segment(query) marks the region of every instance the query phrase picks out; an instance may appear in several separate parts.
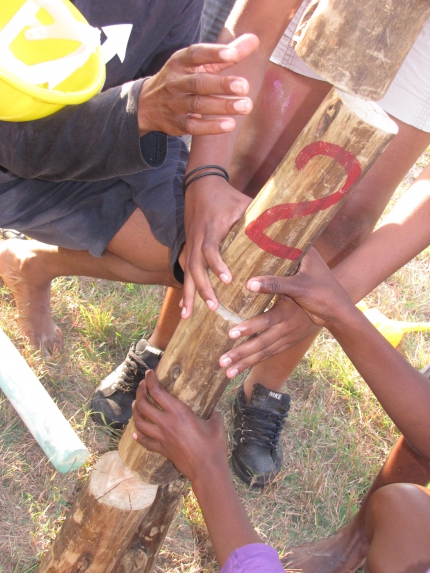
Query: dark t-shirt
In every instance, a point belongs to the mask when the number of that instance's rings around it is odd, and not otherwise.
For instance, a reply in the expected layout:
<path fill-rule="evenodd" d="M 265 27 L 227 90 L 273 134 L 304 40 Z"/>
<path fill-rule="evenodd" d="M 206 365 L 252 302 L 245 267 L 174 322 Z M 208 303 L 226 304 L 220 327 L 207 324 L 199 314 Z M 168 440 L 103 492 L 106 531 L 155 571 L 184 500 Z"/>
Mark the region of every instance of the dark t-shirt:
<path fill-rule="evenodd" d="M 67 107 L 48 117 L 30 122 L 0 122 L 0 193 L 3 184 L 9 189 L 16 178 L 36 178 L 53 181 L 76 180 L 99 180 L 138 172 L 151 167 L 159 167 L 165 159 L 167 140 L 166 136 L 158 132 L 152 132 L 139 139 L 137 116 L 137 103 L 143 77 L 156 73 L 174 52 L 197 41 L 203 0 L 85 0 L 74 0 L 75 4 L 92 26 L 99 28 L 120 24 L 133 24 L 123 63 L 116 54 L 106 65 L 106 82 L 102 92 L 84 104 Z M 102 33 L 102 45 L 107 37 Z"/>

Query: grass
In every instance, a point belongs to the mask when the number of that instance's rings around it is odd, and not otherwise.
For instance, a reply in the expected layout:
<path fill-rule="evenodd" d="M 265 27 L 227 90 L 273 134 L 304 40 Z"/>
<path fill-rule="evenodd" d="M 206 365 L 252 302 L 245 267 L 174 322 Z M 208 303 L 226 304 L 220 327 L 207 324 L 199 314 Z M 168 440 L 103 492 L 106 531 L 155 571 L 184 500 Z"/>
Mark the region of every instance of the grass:
<path fill-rule="evenodd" d="M 36 570 L 38 561 L 55 536 L 95 460 L 114 445 L 112 438 L 96 426 L 88 416 L 87 402 L 95 387 L 123 358 L 131 342 L 150 332 L 154 326 L 163 295 L 163 288 L 121 284 L 91 279 L 66 277 L 56 280 L 53 286 L 53 313 L 65 336 L 65 351 L 48 364 L 17 335 L 14 317 L 15 311 L 10 291 L 0 286 L 0 325 L 12 339 L 92 453 L 86 466 L 71 475 L 60 475 L 53 469 L 4 396 L 0 393 L 0 573 L 29 573 Z M 397 438 L 396 430 L 336 342 L 328 333 L 322 333 L 287 384 L 292 398 L 292 409 L 283 439 L 284 466 L 275 483 L 265 492 L 253 491 L 234 478 L 237 489 L 255 526 L 262 537 L 282 552 L 285 547 L 329 534 L 353 516 L 372 480 Z M 160 556 L 156 571 L 167 573 L 217 571 L 201 512 L 193 495 L 189 490 Z M 366 300 L 369 307 L 377 307 L 391 318 L 414 321 L 430 321 L 428 278 L 430 250 L 427 250 L 375 290 Z M 422 368 L 430 359 L 430 333 L 410 333 L 405 336 L 399 349 L 416 368 Z M 231 405 L 239 379 L 230 385 L 219 406 L 225 417 L 227 429 L 231 439 Z M 414 168 L 395 195 L 392 204 L 398 199 L 429 158 L 428 153 Z"/>

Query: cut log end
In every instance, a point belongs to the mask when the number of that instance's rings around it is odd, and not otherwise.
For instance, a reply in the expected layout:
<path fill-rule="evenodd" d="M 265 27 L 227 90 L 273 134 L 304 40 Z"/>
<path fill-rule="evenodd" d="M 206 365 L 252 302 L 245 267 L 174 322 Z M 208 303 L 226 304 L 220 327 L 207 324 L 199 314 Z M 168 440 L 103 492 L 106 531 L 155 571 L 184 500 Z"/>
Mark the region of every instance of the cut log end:
<path fill-rule="evenodd" d="M 154 501 L 157 491 L 158 486 L 146 483 L 137 477 L 129 470 L 120 457 L 117 451 L 112 451 L 104 455 L 95 465 L 92 472 L 89 485 L 91 494 L 98 500 L 109 506 L 132 511 L 140 510 L 150 506 Z"/>
<path fill-rule="evenodd" d="M 388 134 L 396 135 L 398 132 L 398 126 L 379 105 L 372 101 L 366 100 L 362 98 L 345 92 L 336 87 L 335 92 L 347 107 L 356 114 L 358 118 L 370 125 Z"/>

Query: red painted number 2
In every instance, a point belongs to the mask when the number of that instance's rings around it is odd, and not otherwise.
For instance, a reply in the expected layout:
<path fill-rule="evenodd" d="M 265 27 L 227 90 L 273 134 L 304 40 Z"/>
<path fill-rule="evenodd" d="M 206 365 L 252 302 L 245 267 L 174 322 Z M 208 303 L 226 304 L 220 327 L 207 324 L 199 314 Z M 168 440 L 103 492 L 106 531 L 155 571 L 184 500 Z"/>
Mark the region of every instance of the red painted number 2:
<path fill-rule="evenodd" d="M 312 158 L 318 155 L 328 156 L 336 160 L 345 170 L 347 174 L 347 178 L 342 188 L 336 192 L 326 197 L 307 202 L 279 204 L 266 210 L 246 227 L 245 232 L 248 237 L 263 250 L 282 259 L 297 260 L 302 254 L 301 250 L 280 243 L 269 238 L 264 232 L 274 223 L 281 220 L 292 219 L 313 214 L 326 209 L 339 202 L 361 175 L 361 167 L 354 155 L 339 146 L 332 143 L 317 141 L 303 148 L 297 156 L 295 161 L 297 169 L 301 170 Z"/>

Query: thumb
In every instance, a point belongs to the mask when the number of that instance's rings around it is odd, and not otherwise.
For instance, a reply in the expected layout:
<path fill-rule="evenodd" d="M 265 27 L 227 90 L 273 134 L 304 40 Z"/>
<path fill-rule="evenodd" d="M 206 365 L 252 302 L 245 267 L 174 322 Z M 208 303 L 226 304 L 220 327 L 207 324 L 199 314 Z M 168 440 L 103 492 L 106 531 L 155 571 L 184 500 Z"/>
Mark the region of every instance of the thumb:
<path fill-rule="evenodd" d="M 214 410 L 211 415 L 207 421 L 211 428 L 211 430 L 216 431 L 222 430 L 223 433 L 224 429 L 224 423 L 222 414 L 216 410 Z"/>
<path fill-rule="evenodd" d="M 259 46 L 260 42 L 257 36 L 248 32 L 247 34 L 244 34 L 237 38 L 229 44 L 228 43 L 228 48 L 234 48 L 237 52 L 237 56 L 235 59 L 234 63 L 238 63 L 247 57 L 256 50 Z"/>
<path fill-rule="evenodd" d="M 246 286 L 248 290 L 252 292 L 274 294 L 280 294 L 288 296 L 293 299 L 302 292 L 300 276 L 285 277 L 272 276 L 263 276 L 253 277 L 248 280 Z"/>

